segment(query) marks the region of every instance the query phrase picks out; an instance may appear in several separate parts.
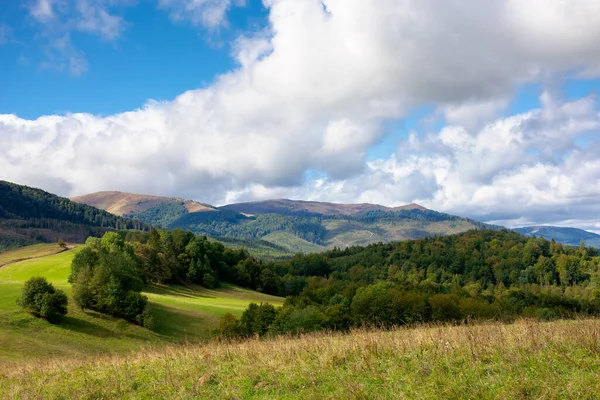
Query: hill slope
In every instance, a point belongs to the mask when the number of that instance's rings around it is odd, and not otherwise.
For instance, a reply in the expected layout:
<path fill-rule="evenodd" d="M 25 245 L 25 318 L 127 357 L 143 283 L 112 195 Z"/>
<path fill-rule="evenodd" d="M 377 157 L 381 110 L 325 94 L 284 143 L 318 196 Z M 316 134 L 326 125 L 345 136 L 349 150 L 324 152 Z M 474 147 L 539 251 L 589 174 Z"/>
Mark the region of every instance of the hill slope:
<path fill-rule="evenodd" d="M 193 201 L 179 198 L 137 194 L 114 191 L 104 191 L 71 198 L 74 202 L 90 205 L 102 209 L 119 216 L 124 216 L 137 219 L 146 223 L 165 227 L 169 227 L 171 223 L 186 214 L 199 212 L 214 211 L 214 207 Z"/>
<path fill-rule="evenodd" d="M 568 227 L 544 226 L 528 226 L 526 227 L 516 228 L 515 231 L 527 236 L 532 236 L 543 237 L 549 240 L 553 239 L 557 242 L 574 246 L 579 246 L 581 241 L 583 240 L 586 246 L 590 246 L 600 248 L 600 235 L 580 229 Z"/>
<path fill-rule="evenodd" d="M 241 343 L 212 343 L 200 346 L 188 346 L 157 351 L 143 351 L 118 357 L 56 361 L 49 366 L 26 364 L 25 369 L 0 365 L 0 393 L 14 398 L 64 398 L 66 389 L 72 398 L 192 398 L 213 399 L 234 398 L 327 399 L 457 398 L 480 399 L 532 398 L 541 399 L 594 399 L 600 391 L 598 347 L 600 323 L 597 319 L 550 322 L 521 321 L 507 326 L 499 322 L 473 326 L 439 326 L 389 331 L 356 331 L 346 335 L 318 335 L 270 340 L 253 340 Z"/>
<path fill-rule="evenodd" d="M 126 212 L 127 216 L 152 224 L 160 225 L 170 229 L 177 228 L 188 229 L 197 234 L 204 234 L 216 238 L 232 238 L 244 241 L 244 245 L 257 254 L 272 258 L 291 255 L 300 252 L 307 253 L 318 252 L 334 248 L 419 238 L 458 233 L 473 229 L 499 228 L 472 220 L 429 210 L 415 203 L 398 207 L 387 207 L 375 204 L 341 204 L 283 199 L 233 204 L 217 208 L 206 206 L 198 212 L 185 207 L 191 202 L 175 198 L 146 196 L 115 192 L 101 192 L 73 199 L 116 212 Z M 264 241 L 274 244 L 276 248 L 265 250 Z"/>
<path fill-rule="evenodd" d="M 389 211 L 410 210 L 428 210 L 417 204 L 411 204 L 392 208 L 376 204 L 365 203 L 359 204 L 342 204 L 321 202 L 281 199 L 277 200 L 269 200 L 258 202 L 249 202 L 232 204 L 220 207 L 221 209 L 234 211 L 240 213 L 253 215 L 260 214 L 304 215 L 308 214 L 321 215 L 356 215 L 370 211 Z"/>
<path fill-rule="evenodd" d="M 280 298 L 225 284 L 220 289 L 211 290 L 195 286 L 186 287 L 174 285 L 148 285 L 143 293 L 149 298 L 158 325 L 154 332 L 112 317 L 88 310 L 83 312 L 75 306 L 71 297 L 67 318 L 58 325 L 51 325 L 24 312 L 17 306 L 16 301 L 26 280 L 33 276 L 43 276 L 70 295 L 72 286 L 67 283 L 73 257 L 81 247 L 65 250 L 54 244 L 44 244 L 31 246 L 2 253 L 0 272 L 0 365 L 23 360 L 53 357 L 89 356 L 99 354 L 111 354 L 151 346 L 162 346 L 171 343 L 203 341 L 209 338 L 210 330 L 215 328 L 221 315 L 227 312 L 240 316 L 250 302 L 268 302 L 278 305 L 284 301 Z"/>
<path fill-rule="evenodd" d="M 107 211 L 116 215 L 120 215 L 143 212 L 162 204 L 169 204 L 174 203 L 179 204 L 188 212 L 212 211 L 214 208 L 210 206 L 190 200 L 186 200 L 179 198 L 137 194 L 115 191 L 104 191 L 80 196 L 72 197 L 71 200 L 75 202 L 90 205 Z"/>
<path fill-rule="evenodd" d="M 68 199 L 41 190 L 4 181 L 0 181 L 0 252 L 9 248 L 35 243 L 56 241 L 60 239 L 67 241 L 83 242 L 87 237 L 100 235 L 108 230 L 127 229 L 147 229 L 148 225 L 137 221 L 115 215 L 88 205 L 75 203 Z"/>

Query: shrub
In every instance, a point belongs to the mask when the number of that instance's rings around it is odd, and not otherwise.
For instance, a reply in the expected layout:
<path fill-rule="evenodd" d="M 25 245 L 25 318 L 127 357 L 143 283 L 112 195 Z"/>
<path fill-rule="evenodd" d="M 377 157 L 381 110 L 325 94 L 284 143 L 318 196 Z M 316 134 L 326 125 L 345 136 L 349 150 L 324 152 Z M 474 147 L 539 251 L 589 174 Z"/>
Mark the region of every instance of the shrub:
<path fill-rule="evenodd" d="M 319 330 L 324 326 L 326 319 L 322 312 L 315 306 L 308 306 L 308 307 L 296 310 L 293 311 L 289 316 L 286 322 L 286 330 L 295 334 L 311 332 Z"/>
<path fill-rule="evenodd" d="M 240 329 L 239 320 L 231 313 L 226 313 L 220 318 L 219 325 L 217 329 L 213 331 L 213 335 L 224 339 L 228 339 L 235 338 L 240 336 Z"/>
<path fill-rule="evenodd" d="M 430 297 L 429 302 L 431 309 L 431 318 L 435 321 L 449 321 L 461 319 L 462 315 L 459 306 L 459 299 L 456 295 L 450 294 L 438 294 Z"/>
<path fill-rule="evenodd" d="M 536 311 L 536 315 L 537 319 L 544 321 L 546 321 L 553 320 L 558 318 L 557 314 L 551 309 L 547 308 L 541 308 Z"/>
<path fill-rule="evenodd" d="M 61 316 L 67 314 L 68 299 L 65 293 L 61 290 L 56 288 L 43 277 L 33 277 L 26 282 L 21 296 L 17 301 L 18 305 L 27 310 L 37 317 L 43 318 L 52 323 L 58 322 Z"/>

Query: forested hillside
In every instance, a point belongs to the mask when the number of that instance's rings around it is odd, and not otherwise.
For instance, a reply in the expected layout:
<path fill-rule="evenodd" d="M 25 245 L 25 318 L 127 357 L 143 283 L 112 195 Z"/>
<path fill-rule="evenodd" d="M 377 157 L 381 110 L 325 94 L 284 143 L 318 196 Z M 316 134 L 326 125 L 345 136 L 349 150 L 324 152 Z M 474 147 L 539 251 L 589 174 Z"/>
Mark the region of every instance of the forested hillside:
<path fill-rule="evenodd" d="M 60 197 L 41 190 L 4 181 L 0 181 L 0 251 L 10 248 L 38 242 L 46 242 L 59 240 L 84 242 L 88 236 L 98 236 L 109 230 L 149 229 L 148 225 L 139 221 L 117 216 L 90 206 L 73 202 L 66 198 Z"/>
<path fill-rule="evenodd" d="M 496 229 L 500 228 L 469 219 L 429 210 L 416 204 L 397 207 L 387 207 L 375 204 L 341 204 L 280 199 L 253 203 L 239 203 L 216 208 L 187 200 L 165 197 L 139 195 L 117 192 L 100 192 L 74 198 L 78 202 L 89 204 L 154 225 L 170 229 L 181 228 L 202 235 L 207 235 L 229 243 L 233 240 L 241 241 L 255 254 L 272 259 L 287 257 L 299 252 L 306 253 L 322 252 L 332 248 L 403 240 L 458 233 L 473 229 Z"/>
<path fill-rule="evenodd" d="M 547 319 L 600 313 L 600 257 L 596 248 L 566 246 L 540 238 L 527 238 L 510 231 L 480 230 L 457 235 L 334 250 L 321 254 L 299 255 L 288 261 L 265 264 L 264 269 L 273 272 L 276 277 L 268 288 L 278 295 L 289 296 L 283 308 L 277 310 L 267 305 L 252 305 L 239 320 L 227 315 L 221 322 L 221 335 L 240 336 L 281 332 L 303 332 L 321 329 L 345 329 L 358 326 L 387 326 L 426 321 L 449 321 L 471 319 L 512 319 L 519 315 Z"/>
<path fill-rule="evenodd" d="M 81 284 L 82 275 L 89 293 L 103 293 L 93 286 L 102 283 L 93 276 L 106 267 L 122 277 L 125 270 L 141 282 L 195 284 L 210 288 L 218 287 L 221 282 L 228 282 L 269 294 L 287 297 L 283 307 L 278 309 L 268 304 L 251 304 L 239 320 L 232 315 L 225 315 L 216 334 L 229 337 L 305 332 L 323 329 L 340 330 L 363 326 L 388 326 L 431 321 L 461 321 L 473 319 L 511 320 L 520 316 L 544 319 L 600 314 L 600 257 L 597 249 L 589 247 L 571 247 L 541 238 L 528 238 L 509 230 L 473 230 L 463 234 L 332 250 L 318 254 L 298 255 L 286 261 L 265 262 L 255 259 L 243 250 L 229 249 L 220 244 L 177 228 L 173 231 L 129 232 L 118 246 L 114 239 L 90 240 L 73 262 L 73 283 Z M 106 241 L 106 259 L 98 258 L 100 245 Z M 111 282 L 110 273 L 103 273 L 104 281 Z M 115 262 L 122 267 L 115 269 L 109 265 Z M 91 266 L 93 272 L 82 272 Z"/>

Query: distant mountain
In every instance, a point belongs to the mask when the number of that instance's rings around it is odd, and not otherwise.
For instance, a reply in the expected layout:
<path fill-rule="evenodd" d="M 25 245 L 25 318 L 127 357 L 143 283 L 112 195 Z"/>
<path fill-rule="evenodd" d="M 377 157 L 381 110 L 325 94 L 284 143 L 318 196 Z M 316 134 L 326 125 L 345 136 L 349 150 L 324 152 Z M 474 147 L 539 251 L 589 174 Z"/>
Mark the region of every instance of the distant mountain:
<path fill-rule="evenodd" d="M 197 234 L 205 234 L 236 246 L 255 247 L 271 255 L 284 253 L 291 254 L 298 252 L 312 253 L 334 248 L 419 238 L 458 233 L 473 229 L 499 228 L 472 220 L 430 210 L 416 204 L 397 207 L 387 207 L 375 204 L 338 204 L 284 199 L 232 204 L 217 208 L 204 204 L 176 198 L 139 195 L 116 192 L 101 192 L 75 198 L 73 200 L 92 205 L 151 224 L 159 225 L 171 229 L 177 228 L 188 229 Z M 190 203 L 198 208 L 189 208 Z"/>
<path fill-rule="evenodd" d="M 568 227 L 544 226 L 528 226 L 526 227 L 516 228 L 515 231 L 527 236 L 532 236 L 543 237 L 549 240 L 553 239 L 557 242 L 574 246 L 579 246 L 582 239 L 586 246 L 600 248 L 600 235 L 580 229 Z"/>
<path fill-rule="evenodd" d="M 98 236 L 109 230 L 134 229 L 149 229 L 149 226 L 139 221 L 123 218 L 88 205 L 75 203 L 68 199 L 41 190 L 4 181 L 0 181 L 0 251 L 10 248 L 40 242 L 48 242 L 60 240 L 82 242 L 90 236 Z"/>
<path fill-rule="evenodd" d="M 102 209 L 119 216 L 124 216 L 137 219 L 149 224 L 167 227 L 182 216 L 189 213 L 211 211 L 215 211 L 215 207 L 193 201 L 179 198 L 137 194 L 114 191 L 104 191 L 70 198 L 72 201 L 96 207 Z"/>
<path fill-rule="evenodd" d="M 240 213 L 253 215 L 264 214 L 303 215 L 311 214 L 318 215 L 355 215 L 371 211 L 384 211 L 388 212 L 404 210 L 428 210 L 417 204 L 412 204 L 391 208 L 376 204 L 365 203 L 359 204 L 342 204 L 322 202 L 306 201 L 282 199 L 256 202 L 247 202 L 227 205 L 219 208 Z"/>

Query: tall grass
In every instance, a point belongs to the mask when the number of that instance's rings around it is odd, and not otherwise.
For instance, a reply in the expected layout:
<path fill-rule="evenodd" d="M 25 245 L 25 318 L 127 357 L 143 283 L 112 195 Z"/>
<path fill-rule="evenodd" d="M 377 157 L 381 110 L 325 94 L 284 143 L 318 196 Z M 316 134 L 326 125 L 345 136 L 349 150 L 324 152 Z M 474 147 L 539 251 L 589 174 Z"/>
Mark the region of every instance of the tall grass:
<path fill-rule="evenodd" d="M 540 322 L 524 320 L 508 325 L 498 323 L 464 326 L 427 326 L 386 331 L 354 331 L 350 334 L 319 334 L 297 338 L 285 337 L 267 340 L 256 339 L 238 343 L 211 343 L 204 345 L 170 347 L 162 350 L 144 350 L 124 356 L 25 363 L 16 368 L 0 368 L 0 398 L 217 398 L 221 399 L 258 398 L 294 399 L 298 398 L 365 399 L 376 398 L 470 398 L 474 399 L 555 398 L 591 399 L 600 397 L 600 320 Z"/>

